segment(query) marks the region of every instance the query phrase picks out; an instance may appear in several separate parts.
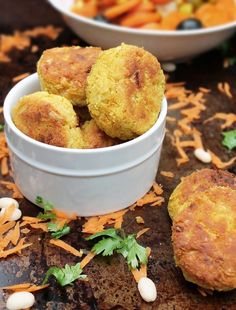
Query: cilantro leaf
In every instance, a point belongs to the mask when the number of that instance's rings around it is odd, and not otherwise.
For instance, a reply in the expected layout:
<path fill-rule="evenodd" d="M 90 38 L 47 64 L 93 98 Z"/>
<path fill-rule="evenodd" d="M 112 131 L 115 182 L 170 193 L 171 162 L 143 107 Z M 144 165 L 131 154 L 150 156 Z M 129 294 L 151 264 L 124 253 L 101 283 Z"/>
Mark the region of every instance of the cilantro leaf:
<path fill-rule="evenodd" d="M 103 231 L 96 233 L 86 238 L 86 240 L 92 240 L 98 237 L 108 236 L 110 237 L 117 238 L 118 236 L 116 229 L 112 228 L 108 229 L 107 229 Z"/>
<path fill-rule="evenodd" d="M 47 212 L 49 213 L 44 213 L 40 212 L 37 216 L 37 218 L 44 220 L 55 219 L 56 217 L 56 215 L 55 214 L 50 212 L 51 213 Z"/>
<path fill-rule="evenodd" d="M 1 133 L 4 129 L 4 124 L 0 124 L 0 131 Z"/>
<path fill-rule="evenodd" d="M 92 252 L 94 252 L 97 254 L 101 254 L 101 252 L 103 256 L 109 256 L 113 255 L 113 252 L 118 248 L 119 248 L 122 242 L 122 240 L 119 236 L 119 240 L 118 238 L 104 238 L 94 245 L 92 249 Z"/>
<path fill-rule="evenodd" d="M 37 196 L 35 202 L 41 206 L 44 210 L 44 212 L 49 212 L 53 210 L 53 205 L 49 202 L 44 200 L 41 196 Z"/>
<path fill-rule="evenodd" d="M 123 255 L 125 259 L 126 259 L 129 266 L 133 269 L 139 268 L 140 264 L 147 264 L 147 256 L 146 249 L 140 245 L 138 243 L 136 240 L 134 235 L 128 235 L 123 241 L 123 246 L 117 252 Z"/>
<path fill-rule="evenodd" d="M 230 150 L 234 149 L 236 146 L 236 129 L 232 130 L 226 132 L 223 132 L 222 134 L 224 137 L 222 141 L 222 144 L 225 146 Z"/>
<path fill-rule="evenodd" d="M 80 278 L 81 279 L 83 279 L 87 276 L 83 274 L 81 274 L 82 270 L 80 266 L 80 262 L 75 265 L 69 266 L 67 263 L 64 268 L 60 268 L 55 266 L 50 268 L 49 269 L 46 273 L 45 277 L 42 284 L 44 285 L 44 284 L 48 283 L 49 277 L 52 275 L 56 278 L 57 282 L 62 286 L 64 286 L 70 284 L 76 280 Z"/>
<path fill-rule="evenodd" d="M 138 243 L 135 238 L 135 235 L 121 236 L 119 235 L 117 230 L 112 228 L 113 229 L 108 229 L 90 236 L 86 240 L 92 240 L 99 237 L 103 238 L 95 244 L 92 249 L 92 252 L 95 252 L 97 254 L 101 254 L 104 256 L 113 255 L 114 252 L 122 254 L 125 259 L 130 267 L 134 269 L 139 267 L 142 264 L 147 264 L 147 256 L 146 249 L 140 245 Z"/>
<path fill-rule="evenodd" d="M 50 222 L 48 223 L 47 224 L 48 229 L 51 233 L 52 237 L 58 239 L 63 236 L 69 233 L 70 233 L 70 227 L 68 225 L 64 225 L 63 228 L 61 228 L 59 229 L 56 223 Z"/>

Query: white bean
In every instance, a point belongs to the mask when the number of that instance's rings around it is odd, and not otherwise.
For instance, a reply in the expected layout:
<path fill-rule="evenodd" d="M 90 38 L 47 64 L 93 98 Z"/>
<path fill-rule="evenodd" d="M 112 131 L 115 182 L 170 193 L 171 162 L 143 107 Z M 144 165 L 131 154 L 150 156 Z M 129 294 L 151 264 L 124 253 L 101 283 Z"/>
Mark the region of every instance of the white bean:
<path fill-rule="evenodd" d="M 163 70 L 166 72 L 174 72 L 176 69 L 177 68 L 175 64 L 173 63 L 162 63 L 162 65 L 161 65 Z"/>
<path fill-rule="evenodd" d="M 35 298 L 33 294 L 29 292 L 25 292 L 23 291 L 21 292 L 16 292 L 10 295 L 8 299 L 7 300 L 6 306 L 8 310 L 15 310 L 26 309 L 32 307 L 35 302 Z"/>
<path fill-rule="evenodd" d="M 204 163 L 210 163 L 212 160 L 210 153 L 206 152 L 205 150 L 201 148 L 197 148 L 196 150 L 195 148 L 194 154 L 197 159 Z"/>
<path fill-rule="evenodd" d="M 16 208 L 19 208 L 19 204 L 18 201 L 12 198 L 8 197 L 3 197 L 1 198 L 0 199 L 0 209 L 2 208 L 6 208 L 13 204 L 14 204 Z"/>
<path fill-rule="evenodd" d="M 20 209 L 15 209 L 10 218 L 10 221 L 16 221 L 20 219 L 22 215 L 22 213 Z M 5 212 L 7 208 L 2 208 L 0 214 L 1 217 Z"/>
<path fill-rule="evenodd" d="M 138 282 L 138 289 L 141 296 L 146 302 L 152 302 L 156 300 L 157 296 L 157 292 L 156 287 L 153 281 L 150 279 L 146 277 L 142 277 Z"/>

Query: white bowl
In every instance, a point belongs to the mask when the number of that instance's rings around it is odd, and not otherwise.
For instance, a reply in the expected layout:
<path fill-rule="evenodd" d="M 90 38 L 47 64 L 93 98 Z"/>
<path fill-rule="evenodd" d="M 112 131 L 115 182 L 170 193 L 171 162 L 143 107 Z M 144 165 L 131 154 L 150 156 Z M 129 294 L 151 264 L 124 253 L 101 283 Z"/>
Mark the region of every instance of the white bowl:
<path fill-rule="evenodd" d="M 48 0 L 53 7 L 61 13 L 69 27 L 81 38 L 91 45 L 95 46 L 99 46 L 105 49 L 120 45 L 122 42 L 132 44 L 143 47 L 158 57 L 159 61 L 178 61 L 193 57 L 209 50 L 217 46 L 236 32 L 236 21 L 215 27 L 199 29 L 200 30 L 172 31 L 150 30 L 140 30 L 103 23 L 77 15 L 69 10 L 74 0 Z"/>
<path fill-rule="evenodd" d="M 5 132 L 10 154 L 14 181 L 27 199 L 34 203 L 37 195 L 53 203 L 56 208 L 70 213 L 75 212 L 81 216 L 89 216 L 98 215 L 120 210 L 130 205 L 143 196 L 150 188 L 156 176 L 165 130 L 165 122 L 167 111 L 167 101 L 163 100 L 160 114 L 157 121 L 152 128 L 142 135 L 130 141 L 114 146 L 97 149 L 69 149 L 48 145 L 37 141 L 29 137 L 16 128 L 11 117 L 12 108 L 22 96 L 38 91 L 40 87 L 37 74 L 33 74 L 15 85 L 7 96 L 4 103 Z"/>

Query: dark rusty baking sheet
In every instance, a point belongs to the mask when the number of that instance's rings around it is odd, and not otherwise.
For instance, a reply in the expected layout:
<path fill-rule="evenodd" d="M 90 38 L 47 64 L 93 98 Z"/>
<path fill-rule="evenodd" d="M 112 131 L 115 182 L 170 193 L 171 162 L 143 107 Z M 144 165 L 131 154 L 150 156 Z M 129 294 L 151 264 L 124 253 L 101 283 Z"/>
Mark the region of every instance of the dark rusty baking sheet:
<path fill-rule="evenodd" d="M 135 216 L 141 215 L 145 221 L 145 227 L 151 227 L 149 231 L 140 238 L 141 244 L 152 247 L 152 254 L 149 260 L 148 269 L 148 276 L 154 280 L 157 285 L 158 296 L 156 302 L 152 304 L 147 304 L 141 300 L 135 282 L 122 257 L 117 256 L 110 258 L 96 258 L 84 269 L 89 278 L 88 282 L 78 281 L 72 286 L 61 288 L 53 281 L 49 289 L 36 293 L 36 305 L 31 309 L 69 309 L 156 309 L 165 310 L 174 309 L 178 310 L 189 309 L 236 309 L 236 291 L 224 293 L 215 293 L 211 296 L 203 297 L 198 291 L 195 286 L 185 281 L 180 270 L 175 267 L 170 239 L 171 233 L 171 222 L 168 216 L 166 207 L 170 193 L 178 183 L 181 177 L 188 174 L 194 170 L 205 166 L 199 162 L 190 154 L 191 161 L 177 168 L 175 160 L 176 151 L 171 145 L 170 137 L 167 133 L 164 143 L 159 170 L 173 171 L 176 176 L 172 179 L 157 174 L 156 180 L 163 185 L 164 190 L 165 202 L 161 207 L 154 207 L 146 206 L 127 213 L 123 226 L 126 232 L 131 233 L 136 232 L 141 229 L 135 220 Z M 201 86 L 212 89 L 211 93 L 207 95 L 207 109 L 202 112 L 202 117 L 195 125 L 202 132 L 205 145 L 226 160 L 235 155 L 236 151 L 230 153 L 220 144 L 221 134 L 218 124 L 214 122 L 203 125 L 203 120 L 217 112 L 236 113 L 236 65 L 223 70 L 221 53 L 216 50 L 187 63 L 178 65 L 176 71 L 170 74 L 170 82 L 187 81 L 187 88 L 195 91 Z M 0 0 L 0 33 L 10 33 L 14 30 L 27 28 L 52 23 L 65 29 L 56 41 L 43 37 L 33 39 L 33 43 L 40 47 L 37 53 L 31 53 L 29 48 L 22 51 L 12 50 L 11 54 L 12 62 L 8 63 L 0 63 L 0 95 L 1 103 L 13 84 L 11 79 L 21 73 L 35 71 L 35 64 L 44 49 L 65 44 L 84 44 L 67 29 L 60 18 L 49 6 L 46 1 L 34 0 L 8 1 Z M 33 243 L 31 247 L 25 250 L 21 256 L 12 256 L 7 259 L 0 260 L 0 286 L 4 286 L 24 282 L 33 282 L 40 283 L 48 266 L 56 265 L 60 266 L 77 262 L 77 258 L 49 244 L 49 236 L 42 232 L 32 230 L 29 234 L 29 241 Z M 72 233 L 63 239 L 78 248 L 87 246 L 82 238 L 81 227 L 83 220 L 72 223 Z M 217 90 L 217 82 L 230 82 L 233 99 L 228 98 Z M 24 214 L 35 216 L 38 212 L 38 208 L 23 199 L 20 204 Z M 1 289 L 0 294 L 0 310 L 4 310 L 6 297 Z M 231 42 L 233 49 L 230 54 L 236 53 L 235 38 Z M 0 187 L 0 196 L 9 195 L 7 191 Z M 236 171 L 235 165 L 230 171 Z"/>

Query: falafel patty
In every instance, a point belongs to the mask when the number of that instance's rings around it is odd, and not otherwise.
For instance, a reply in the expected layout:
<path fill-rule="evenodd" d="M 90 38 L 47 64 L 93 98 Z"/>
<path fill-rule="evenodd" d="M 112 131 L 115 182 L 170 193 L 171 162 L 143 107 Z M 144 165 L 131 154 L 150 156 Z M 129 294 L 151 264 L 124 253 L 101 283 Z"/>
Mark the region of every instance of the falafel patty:
<path fill-rule="evenodd" d="M 153 55 L 141 48 L 131 45 L 121 44 L 123 45 L 102 52 L 93 66 L 87 80 L 86 92 L 89 111 L 92 117 L 100 128 L 108 135 L 114 138 L 118 138 L 122 140 L 126 140 L 134 138 L 142 134 L 154 125 L 159 115 L 164 94 L 165 78 L 158 61 Z"/>
<path fill-rule="evenodd" d="M 48 92 L 37 92 L 21 98 L 13 109 L 12 116 L 13 121 L 17 128 L 25 134 L 38 141 L 48 144 L 61 147 L 72 148 L 79 148 L 83 147 L 83 142 L 80 128 L 77 128 L 77 117 L 73 109 L 73 107 L 70 101 L 63 97 L 46 93 Z"/>
<path fill-rule="evenodd" d="M 203 169 L 195 172 L 190 175 L 185 177 L 181 179 L 181 183 L 177 186 L 169 198 L 168 209 L 169 214 L 173 221 L 189 204 L 189 200 L 191 200 L 195 194 L 198 195 L 202 192 L 214 186 L 222 186 L 231 188 L 236 190 L 236 177 L 232 174 L 226 171 L 209 169 Z"/>
<path fill-rule="evenodd" d="M 96 124 L 94 120 L 89 120 L 91 121 L 86 121 L 81 127 L 81 131 L 84 142 L 84 148 L 99 148 L 111 146 L 117 144 L 116 140 L 106 135 Z"/>
<path fill-rule="evenodd" d="M 195 199 L 190 203 L 189 207 L 183 210 L 175 219 L 172 230 L 172 240 L 176 265 L 181 268 L 184 276 L 187 280 L 207 289 L 213 290 L 224 291 L 231 290 L 236 288 L 236 191 L 228 187 L 215 187 L 201 192 L 201 195 L 195 195 Z"/>
<path fill-rule="evenodd" d="M 73 105 L 77 105 L 82 106 L 86 105 L 85 84 L 86 84 L 87 76 L 101 51 L 101 48 L 95 47 L 89 47 L 83 48 L 76 46 L 71 47 L 59 47 L 46 50 L 43 53 L 37 64 L 37 69 L 42 89 L 48 91 L 49 93 L 63 96 L 71 101 Z"/>

